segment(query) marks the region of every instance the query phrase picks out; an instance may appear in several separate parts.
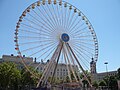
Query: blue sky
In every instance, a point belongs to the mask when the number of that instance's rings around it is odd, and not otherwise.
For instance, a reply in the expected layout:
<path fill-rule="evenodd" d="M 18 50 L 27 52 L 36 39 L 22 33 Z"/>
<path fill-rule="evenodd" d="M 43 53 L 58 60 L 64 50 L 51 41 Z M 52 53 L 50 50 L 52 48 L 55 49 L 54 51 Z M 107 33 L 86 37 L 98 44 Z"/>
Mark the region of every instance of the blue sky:
<path fill-rule="evenodd" d="M 109 71 L 116 70 L 120 67 L 120 0 L 65 0 L 75 6 L 79 9 L 85 14 L 92 24 L 96 32 L 99 43 L 99 56 L 97 64 L 97 71 L 100 72 L 105 72 L 105 67 L 104 62 L 108 61 L 108 69 Z M 12 53 L 16 55 L 17 54 L 15 50 L 14 49 L 14 31 L 16 26 L 16 22 L 17 22 L 19 17 L 26 8 L 31 4 L 37 0 L 0 0 L 0 42 L 0 56 L 1 58 L 3 54 L 8 54 L 10 55 Z"/>

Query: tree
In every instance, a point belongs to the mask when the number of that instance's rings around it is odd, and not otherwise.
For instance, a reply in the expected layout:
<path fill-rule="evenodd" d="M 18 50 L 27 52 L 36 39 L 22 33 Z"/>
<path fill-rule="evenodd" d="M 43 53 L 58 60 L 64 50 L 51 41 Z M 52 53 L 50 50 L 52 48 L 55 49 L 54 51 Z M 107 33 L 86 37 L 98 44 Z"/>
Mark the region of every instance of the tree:
<path fill-rule="evenodd" d="M 117 71 L 117 79 L 120 80 L 120 67 Z"/>
<path fill-rule="evenodd" d="M 99 86 L 106 86 L 106 82 L 103 80 L 102 79 L 99 83 Z"/>
<path fill-rule="evenodd" d="M 97 81 L 94 81 L 93 83 L 93 87 L 98 88 L 98 86 L 99 86 Z"/>
<path fill-rule="evenodd" d="M 80 77 L 81 79 L 83 79 L 82 83 L 83 83 L 83 87 L 84 87 L 86 86 L 89 87 L 89 83 L 88 83 L 88 80 L 89 80 L 89 82 L 91 83 L 91 75 L 90 72 L 87 71 L 86 69 L 85 73 L 87 77 L 87 79 L 85 78 L 84 74 L 82 73 L 81 74 Z M 88 80 L 87 79 L 88 79 Z"/>
<path fill-rule="evenodd" d="M 89 87 L 89 84 L 87 80 L 83 80 L 82 83 L 83 83 L 83 87 Z"/>
<path fill-rule="evenodd" d="M 37 85 L 38 78 L 37 80 L 36 77 L 32 76 L 32 74 L 24 68 L 21 70 L 21 83 L 22 87 L 25 87 L 26 85 L 30 86 L 34 86 Z M 34 72 L 36 74 L 39 72 Z M 29 69 L 34 70 L 32 68 Z"/>
<path fill-rule="evenodd" d="M 115 76 L 110 76 L 109 81 L 109 86 L 111 90 L 114 90 L 112 89 L 117 90 L 118 85 L 117 84 L 117 80 Z"/>
<path fill-rule="evenodd" d="M 16 64 L 15 64 L 11 62 L 2 62 L 4 63 L 0 64 L 0 83 L 1 89 L 0 90 L 8 90 L 8 88 L 12 88 L 12 90 L 16 90 L 17 87 L 20 82 L 21 76 L 20 71 L 17 69 Z"/>

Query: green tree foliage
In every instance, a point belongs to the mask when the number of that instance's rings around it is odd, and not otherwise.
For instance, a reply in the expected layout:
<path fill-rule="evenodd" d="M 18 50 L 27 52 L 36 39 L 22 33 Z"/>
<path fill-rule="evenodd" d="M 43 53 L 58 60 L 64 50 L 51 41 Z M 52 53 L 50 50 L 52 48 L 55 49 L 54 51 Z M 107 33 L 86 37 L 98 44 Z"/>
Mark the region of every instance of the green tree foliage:
<path fill-rule="evenodd" d="M 106 82 L 103 80 L 102 79 L 99 83 L 99 86 L 106 86 Z"/>
<path fill-rule="evenodd" d="M 83 83 L 83 87 L 89 87 L 89 84 L 87 80 L 83 80 L 82 83 Z"/>
<path fill-rule="evenodd" d="M 115 76 L 110 76 L 109 81 L 108 83 L 111 90 L 114 90 L 112 89 L 117 90 L 118 85 L 117 84 L 117 80 Z"/>
<path fill-rule="evenodd" d="M 99 86 L 97 81 L 94 81 L 93 83 L 93 87 L 98 88 L 98 86 Z"/>
<path fill-rule="evenodd" d="M 0 87 L 2 87 L 0 90 L 4 89 L 2 90 L 8 90 L 8 88 L 13 88 L 13 90 L 17 87 L 20 82 L 21 76 L 20 71 L 19 71 L 14 63 L 7 62 L 3 62 L 5 63 L 0 64 Z"/>
<path fill-rule="evenodd" d="M 107 87 L 108 85 L 110 76 L 109 78 L 109 76 L 105 76 L 103 79 L 106 84 Z"/>
<path fill-rule="evenodd" d="M 117 71 L 117 79 L 120 80 L 120 67 Z"/>
<path fill-rule="evenodd" d="M 38 81 L 39 80 L 35 78 L 37 77 L 31 76 L 33 75 L 24 68 L 22 69 L 18 69 L 16 64 L 11 62 L 4 62 L 0 64 L 0 90 L 18 90 L 19 87 L 19 90 L 23 90 L 23 88 L 25 88 L 27 86 L 36 86 Z M 31 68 L 30 69 L 30 70 L 34 72 L 34 73 L 40 77 L 42 75 L 36 71 L 33 71 L 35 69 Z"/>
<path fill-rule="evenodd" d="M 32 86 L 36 85 L 36 80 L 32 75 L 30 72 L 28 72 L 24 67 L 21 71 L 21 82 L 22 86 L 28 85 L 32 85 Z"/>
<path fill-rule="evenodd" d="M 99 84 L 99 86 L 105 86 L 109 87 L 109 89 L 113 90 L 117 90 L 118 86 L 117 81 L 117 77 L 115 76 L 108 76 L 110 77 L 107 76 L 105 77 L 104 78 Z"/>

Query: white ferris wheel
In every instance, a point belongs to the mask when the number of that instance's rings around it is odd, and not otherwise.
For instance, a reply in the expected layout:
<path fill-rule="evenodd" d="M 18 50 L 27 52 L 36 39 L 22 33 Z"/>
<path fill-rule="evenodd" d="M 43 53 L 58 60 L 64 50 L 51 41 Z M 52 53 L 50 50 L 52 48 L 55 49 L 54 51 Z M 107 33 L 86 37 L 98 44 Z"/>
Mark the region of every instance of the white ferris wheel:
<path fill-rule="evenodd" d="M 26 55 L 27 57 L 31 57 L 35 58 L 38 63 L 42 59 L 45 61 L 50 60 L 48 64 L 46 64 L 46 68 L 43 73 L 42 76 L 39 81 L 38 86 L 42 80 L 43 83 L 46 82 L 49 76 L 50 71 L 53 70 L 55 73 L 56 69 L 56 68 L 59 63 L 63 63 L 66 64 L 68 72 L 68 76 L 71 82 L 72 82 L 70 74 L 70 72 L 73 73 L 74 79 L 75 77 L 76 82 L 80 82 L 80 78 L 77 78 L 80 71 L 81 72 L 82 72 L 90 84 L 90 83 L 86 76 L 85 71 L 86 70 L 90 70 L 90 64 L 92 57 L 96 63 L 98 56 L 98 43 L 96 35 L 94 30 L 91 24 L 85 15 L 78 9 L 74 6 L 67 2 L 60 0 L 40 0 L 32 4 L 24 10 L 17 23 L 15 33 L 15 48 L 17 51 L 21 59 L 27 70 L 31 73 L 36 77 L 37 77 L 28 67 L 23 58 L 23 55 Z M 77 72 L 70 66 L 74 65 L 77 66 L 79 70 L 78 74 L 74 74 Z M 54 73 L 53 74 L 54 77 Z"/>

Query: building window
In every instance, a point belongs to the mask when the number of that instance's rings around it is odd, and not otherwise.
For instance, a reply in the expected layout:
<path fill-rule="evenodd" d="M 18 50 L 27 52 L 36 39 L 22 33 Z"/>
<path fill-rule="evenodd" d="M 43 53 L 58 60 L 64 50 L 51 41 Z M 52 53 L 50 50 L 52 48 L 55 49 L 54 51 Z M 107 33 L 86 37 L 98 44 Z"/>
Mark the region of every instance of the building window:
<path fill-rule="evenodd" d="M 65 72 L 63 72 L 64 77 L 65 76 Z"/>
<path fill-rule="evenodd" d="M 62 72 L 60 74 L 62 77 Z"/>
<path fill-rule="evenodd" d="M 59 76 L 59 72 L 57 72 L 58 77 Z"/>
<path fill-rule="evenodd" d="M 42 72 L 42 67 L 40 69 Z"/>

